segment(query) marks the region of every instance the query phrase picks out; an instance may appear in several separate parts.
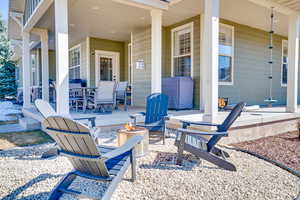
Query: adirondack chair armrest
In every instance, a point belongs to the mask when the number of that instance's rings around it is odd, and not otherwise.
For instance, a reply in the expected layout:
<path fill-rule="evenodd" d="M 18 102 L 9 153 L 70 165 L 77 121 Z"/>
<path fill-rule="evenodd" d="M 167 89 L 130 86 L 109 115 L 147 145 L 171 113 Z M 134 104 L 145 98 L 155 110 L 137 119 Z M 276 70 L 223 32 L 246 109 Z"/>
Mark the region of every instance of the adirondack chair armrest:
<path fill-rule="evenodd" d="M 131 117 L 129 118 L 134 119 L 141 116 L 141 117 L 146 115 L 146 113 L 144 112 L 138 112 L 140 113 L 136 113 L 129 116 Z"/>
<path fill-rule="evenodd" d="M 142 117 L 146 116 L 146 113 L 144 112 L 138 112 L 140 113 L 133 114 L 129 116 L 130 118 L 134 120 L 134 125 L 136 125 L 136 121 L 137 117 Z"/>
<path fill-rule="evenodd" d="M 125 144 L 120 147 L 116 149 L 106 153 L 102 155 L 102 159 L 106 160 L 114 158 L 120 155 L 133 149 L 136 145 L 142 141 L 143 137 L 141 136 L 134 136 L 130 138 Z"/>
<path fill-rule="evenodd" d="M 84 120 L 88 120 L 91 124 L 91 126 L 92 128 L 96 126 L 95 122 L 96 118 L 97 117 L 79 117 L 81 118 L 76 118 L 73 120 L 79 120 L 77 121 Z"/>
<path fill-rule="evenodd" d="M 189 129 L 179 128 L 180 129 L 176 129 L 180 132 L 187 133 L 185 134 L 192 135 L 200 135 L 215 136 L 228 136 L 228 132 L 206 132 L 194 130 Z"/>
<path fill-rule="evenodd" d="M 186 127 L 191 125 L 195 125 L 210 126 L 216 126 L 216 127 L 220 125 L 221 124 L 217 124 L 205 122 L 197 122 L 187 121 L 181 120 L 180 122 L 182 123 L 183 127 Z"/>

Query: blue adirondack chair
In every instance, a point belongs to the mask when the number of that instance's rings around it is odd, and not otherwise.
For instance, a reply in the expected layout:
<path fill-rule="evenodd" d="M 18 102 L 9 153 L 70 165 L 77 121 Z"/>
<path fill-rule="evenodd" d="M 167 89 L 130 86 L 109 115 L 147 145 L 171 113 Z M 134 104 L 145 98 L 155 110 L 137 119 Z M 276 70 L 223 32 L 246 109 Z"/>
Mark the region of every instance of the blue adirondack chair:
<path fill-rule="evenodd" d="M 200 122 L 199 124 L 198 122 L 182 121 L 182 128 L 178 129 L 178 133 L 174 145 L 178 147 L 178 157 L 177 164 L 181 165 L 183 157 L 183 151 L 187 151 L 220 167 L 232 171 L 236 171 L 236 167 L 224 159 L 229 156 L 229 154 L 215 146 L 221 138 L 228 135 L 228 131 L 231 126 L 240 115 L 246 103 L 242 102 L 235 106 L 231 112 L 227 117 L 222 124 L 215 124 Z M 214 126 L 218 129 L 214 132 L 206 132 L 188 129 L 190 125 Z M 211 136 L 208 140 L 207 136 Z"/>
<path fill-rule="evenodd" d="M 147 128 L 150 132 L 161 132 L 162 134 L 163 144 L 165 144 L 165 121 L 168 117 L 168 96 L 164 94 L 158 93 L 153 93 L 147 97 L 146 108 L 146 112 L 141 112 L 130 116 L 134 121 L 134 125 L 141 127 Z M 140 124 L 137 124 L 136 118 L 140 116 L 144 116 L 145 118 L 144 123 Z"/>

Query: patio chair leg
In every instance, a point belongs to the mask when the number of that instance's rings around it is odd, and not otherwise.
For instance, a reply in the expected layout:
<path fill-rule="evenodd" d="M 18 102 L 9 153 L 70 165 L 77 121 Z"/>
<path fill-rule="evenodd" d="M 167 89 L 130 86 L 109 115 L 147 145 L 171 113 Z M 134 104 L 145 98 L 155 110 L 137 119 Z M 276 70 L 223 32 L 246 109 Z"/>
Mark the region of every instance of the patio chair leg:
<path fill-rule="evenodd" d="M 136 179 L 136 161 L 135 154 L 135 150 L 133 149 L 131 153 L 130 159 L 131 165 L 132 180 L 133 183 Z"/>
<path fill-rule="evenodd" d="M 166 136 L 165 133 L 166 135 L 165 130 L 162 131 L 162 135 L 163 139 L 162 137 L 163 141 L 163 145 L 165 145 L 165 140 Z"/>
<path fill-rule="evenodd" d="M 182 165 L 183 158 L 184 144 L 185 146 L 186 133 L 181 133 L 180 144 L 179 142 L 178 151 L 177 165 Z"/>

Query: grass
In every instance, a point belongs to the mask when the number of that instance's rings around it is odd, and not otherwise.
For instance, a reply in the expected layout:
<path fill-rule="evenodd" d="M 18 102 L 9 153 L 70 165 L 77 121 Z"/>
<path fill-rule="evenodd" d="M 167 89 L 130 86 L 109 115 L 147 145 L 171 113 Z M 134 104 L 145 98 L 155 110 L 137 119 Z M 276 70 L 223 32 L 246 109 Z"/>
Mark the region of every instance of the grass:
<path fill-rule="evenodd" d="M 53 141 L 47 134 L 42 131 L 38 131 L 40 130 L 36 131 L 19 132 L 5 133 L 1 133 L 0 136 L 0 150 L 2 150 L 15 147 L 21 147 L 33 145 L 46 143 L 49 142 L 53 142 Z"/>

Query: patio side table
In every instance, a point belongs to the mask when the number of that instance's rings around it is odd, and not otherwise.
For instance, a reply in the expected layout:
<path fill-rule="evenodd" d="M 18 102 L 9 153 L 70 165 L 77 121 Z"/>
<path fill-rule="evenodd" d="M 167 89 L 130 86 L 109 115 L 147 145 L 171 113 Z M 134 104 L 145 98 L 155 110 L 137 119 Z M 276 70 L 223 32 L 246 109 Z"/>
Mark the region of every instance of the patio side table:
<path fill-rule="evenodd" d="M 136 135 L 142 136 L 144 137 L 142 141 L 135 147 L 136 155 L 136 157 L 140 157 L 144 156 L 148 153 L 149 145 L 149 133 L 147 129 L 140 127 L 135 127 L 134 126 L 135 130 L 131 130 L 123 129 L 118 130 L 118 145 L 121 146 L 126 143 L 129 138 Z"/>

